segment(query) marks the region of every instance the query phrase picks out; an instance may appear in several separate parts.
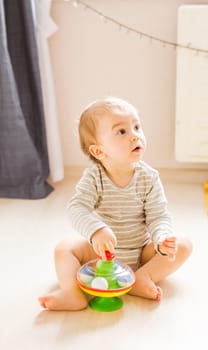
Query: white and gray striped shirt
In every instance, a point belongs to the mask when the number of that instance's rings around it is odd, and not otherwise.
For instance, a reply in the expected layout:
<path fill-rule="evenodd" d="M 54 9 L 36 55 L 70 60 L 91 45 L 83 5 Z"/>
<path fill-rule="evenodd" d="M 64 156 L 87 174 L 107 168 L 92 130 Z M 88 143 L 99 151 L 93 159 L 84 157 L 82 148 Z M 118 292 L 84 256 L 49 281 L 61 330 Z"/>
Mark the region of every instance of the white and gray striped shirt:
<path fill-rule="evenodd" d="M 167 202 L 161 182 L 157 171 L 142 161 L 135 163 L 135 173 L 130 183 L 124 188 L 117 187 L 109 178 L 101 165 L 95 165 L 85 170 L 79 182 L 76 187 L 76 192 L 70 201 L 68 208 L 71 222 L 74 229 L 80 233 L 90 241 L 92 234 L 102 227 L 108 226 L 112 229 L 117 238 L 116 256 L 118 259 L 130 264 L 134 264 L 138 258 L 140 250 L 151 238 L 154 244 L 155 249 L 157 250 L 158 240 L 163 236 L 173 235 L 170 217 L 167 208 Z"/>

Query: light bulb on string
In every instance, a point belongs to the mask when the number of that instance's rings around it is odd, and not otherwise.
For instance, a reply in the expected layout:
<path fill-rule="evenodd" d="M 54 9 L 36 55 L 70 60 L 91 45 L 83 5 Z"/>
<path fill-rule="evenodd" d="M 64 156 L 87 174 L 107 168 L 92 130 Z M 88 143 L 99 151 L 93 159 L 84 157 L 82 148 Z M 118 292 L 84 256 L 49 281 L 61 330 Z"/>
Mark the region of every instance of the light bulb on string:
<path fill-rule="evenodd" d="M 102 13 L 100 16 L 101 21 L 105 23 L 107 23 L 107 19 Z"/>
<path fill-rule="evenodd" d="M 73 1 L 73 5 L 76 9 L 78 6 L 78 1 Z"/>

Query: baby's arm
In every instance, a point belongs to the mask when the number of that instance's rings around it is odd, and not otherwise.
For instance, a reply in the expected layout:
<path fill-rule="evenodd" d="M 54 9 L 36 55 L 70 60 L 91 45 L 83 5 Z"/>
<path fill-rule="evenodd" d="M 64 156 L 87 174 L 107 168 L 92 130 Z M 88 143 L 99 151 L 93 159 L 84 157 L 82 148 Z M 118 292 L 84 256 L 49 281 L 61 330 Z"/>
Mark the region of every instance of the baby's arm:
<path fill-rule="evenodd" d="M 105 250 L 108 250 L 113 253 L 117 242 L 115 236 L 113 232 L 102 220 L 97 214 L 96 216 L 95 210 L 99 202 L 99 195 L 98 191 L 99 185 L 99 175 L 96 171 L 95 167 L 87 169 L 86 170 L 83 175 L 76 187 L 76 192 L 70 201 L 68 207 L 68 211 L 71 223 L 73 228 L 87 239 L 91 243 L 96 254 L 100 256 L 104 259 L 106 259 Z"/>
<path fill-rule="evenodd" d="M 95 232 L 92 236 L 91 240 L 93 248 L 97 255 L 101 257 L 104 260 L 106 260 L 105 250 L 108 250 L 113 253 L 114 251 L 114 249 L 117 243 L 116 237 L 112 230 L 108 227 L 103 227 Z"/>
<path fill-rule="evenodd" d="M 157 173 L 156 173 L 154 178 L 152 180 L 152 185 L 146 197 L 145 208 L 146 218 L 146 222 L 156 251 L 163 255 L 167 255 L 169 259 L 174 260 L 177 250 L 177 241 L 174 235 L 171 220 L 170 215 L 167 208 L 167 200 L 164 191 L 163 186 Z"/>

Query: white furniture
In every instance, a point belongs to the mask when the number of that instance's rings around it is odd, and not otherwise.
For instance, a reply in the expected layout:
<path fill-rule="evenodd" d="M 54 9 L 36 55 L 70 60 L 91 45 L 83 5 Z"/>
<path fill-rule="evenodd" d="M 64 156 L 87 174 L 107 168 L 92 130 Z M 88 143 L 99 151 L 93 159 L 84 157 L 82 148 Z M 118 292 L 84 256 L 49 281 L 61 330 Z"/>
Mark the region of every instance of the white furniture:
<path fill-rule="evenodd" d="M 176 83 L 176 120 L 175 143 L 175 152 L 176 160 L 184 162 L 208 162 L 208 54 L 181 48 L 177 48 Z M 182 5 L 178 11 L 178 43 L 192 47 L 200 48 L 208 50 L 208 5 Z"/>

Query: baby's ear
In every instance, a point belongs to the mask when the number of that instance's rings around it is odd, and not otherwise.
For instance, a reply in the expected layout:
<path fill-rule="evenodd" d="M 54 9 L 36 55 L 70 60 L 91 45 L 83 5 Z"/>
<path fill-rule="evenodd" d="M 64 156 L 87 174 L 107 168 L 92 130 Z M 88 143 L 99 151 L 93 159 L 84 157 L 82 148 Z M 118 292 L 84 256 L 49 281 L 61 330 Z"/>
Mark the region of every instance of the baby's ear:
<path fill-rule="evenodd" d="M 89 152 L 92 156 L 98 160 L 102 160 L 104 158 L 104 154 L 99 145 L 93 144 L 94 145 L 90 145 L 89 148 Z"/>

